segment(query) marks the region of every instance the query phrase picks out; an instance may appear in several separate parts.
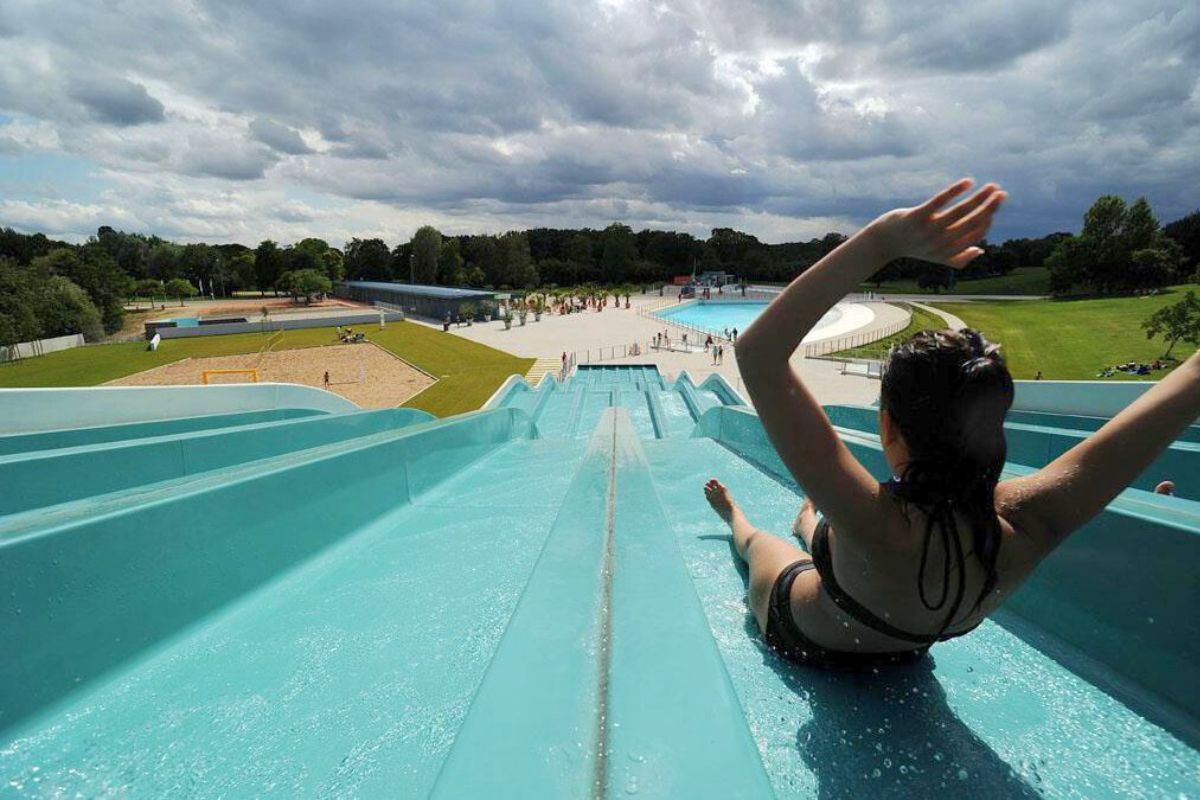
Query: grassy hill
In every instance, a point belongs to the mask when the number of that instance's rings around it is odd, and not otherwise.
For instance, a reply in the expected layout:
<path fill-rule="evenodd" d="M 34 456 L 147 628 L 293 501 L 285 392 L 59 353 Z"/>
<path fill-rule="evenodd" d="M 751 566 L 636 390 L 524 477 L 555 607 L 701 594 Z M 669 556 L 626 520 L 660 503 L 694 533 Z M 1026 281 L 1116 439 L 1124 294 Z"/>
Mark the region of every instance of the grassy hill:
<path fill-rule="evenodd" d="M 385 330 L 367 330 L 370 340 L 436 377 L 438 382 L 405 404 L 442 417 L 477 409 L 511 373 L 525 374 L 535 359 L 521 358 L 413 322 L 392 323 Z M 198 358 L 258 352 L 266 342 L 270 334 L 252 333 L 165 340 L 157 351 L 148 351 L 144 342 L 91 345 L 0 365 L 0 388 L 31 387 L 93 386 L 186 358 Z M 279 342 L 272 348 L 276 351 L 338 344 L 334 327 L 284 331 Z"/>
<path fill-rule="evenodd" d="M 1200 291 L 1200 285 L 1175 286 L 1165 293 L 1147 297 L 1127 297 L 1073 300 L 934 302 L 936 306 L 954 314 L 1002 345 L 1015 378 L 1032 378 L 1040 368 L 1046 379 L 1094 379 L 1103 367 L 1132 360 L 1147 363 L 1163 355 L 1166 345 L 1162 339 L 1147 340 L 1140 323 L 1159 308 L 1177 302 L 1187 290 Z M 1171 355 L 1182 360 L 1196 349 L 1180 341 Z M 1112 379 L 1138 379 L 1131 376 L 1119 375 Z M 1164 373 L 1153 373 L 1152 378 L 1161 378 Z"/>
<path fill-rule="evenodd" d="M 1043 267 L 1024 267 L 1015 269 L 1009 275 L 968 280 L 960 280 L 953 289 L 948 290 L 943 293 L 994 295 L 1049 295 L 1049 270 Z M 931 290 L 917 287 L 915 278 L 885 282 L 878 287 L 869 282 L 860 285 L 861 290 L 875 291 L 881 294 L 936 294 Z"/>

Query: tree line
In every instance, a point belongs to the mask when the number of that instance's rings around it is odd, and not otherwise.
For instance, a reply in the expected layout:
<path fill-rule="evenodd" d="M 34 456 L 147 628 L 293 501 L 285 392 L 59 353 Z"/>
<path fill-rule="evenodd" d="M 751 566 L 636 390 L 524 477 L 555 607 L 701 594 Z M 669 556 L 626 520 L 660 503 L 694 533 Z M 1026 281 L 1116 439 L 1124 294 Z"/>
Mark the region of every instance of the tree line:
<path fill-rule="evenodd" d="M 1046 265 L 1050 270 L 1052 292 L 1057 295 L 1096 294 L 1114 294 L 1149 291 L 1171 284 L 1195 281 L 1200 254 L 1200 210 L 1162 227 L 1145 197 L 1141 197 L 1128 206 L 1119 196 L 1105 195 L 1097 199 L 1084 215 L 1081 234 L 1063 238 L 1047 259 Z"/>
<path fill-rule="evenodd" d="M 421 226 L 408 241 L 391 246 L 379 238 L 353 238 L 340 250 L 315 237 L 284 246 L 266 239 L 253 248 L 240 244 L 178 244 L 162 238 L 101 227 L 95 236 L 78 245 L 0 227 L 0 345 L 82 331 L 90 341 L 120 329 L 126 300 L 132 297 L 182 298 L 199 292 L 220 298 L 236 291 L 282 292 L 307 301 L 341 279 L 396 281 L 502 289 L 668 282 L 673 276 L 721 270 L 748 281 L 789 282 L 847 238 L 837 231 L 803 242 L 768 244 L 733 228 L 714 228 L 706 240 L 679 231 L 635 230 L 617 222 L 602 229 L 537 228 L 500 234 L 444 235 L 432 226 Z M 1110 293 L 1142 290 L 1191 279 L 1200 259 L 1200 211 L 1161 227 L 1144 197 L 1127 206 L 1118 196 L 1103 196 L 1085 214 L 1081 234 L 1053 233 L 1043 237 L 1010 239 L 999 244 L 983 243 L 984 254 L 961 273 L 909 258 L 887 264 L 873 278 L 877 285 L 889 280 L 915 278 L 922 286 L 951 287 L 956 281 L 1007 274 L 1016 267 L 1043 266 L 1050 268 L 1053 291 L 1058 294 Z"/>

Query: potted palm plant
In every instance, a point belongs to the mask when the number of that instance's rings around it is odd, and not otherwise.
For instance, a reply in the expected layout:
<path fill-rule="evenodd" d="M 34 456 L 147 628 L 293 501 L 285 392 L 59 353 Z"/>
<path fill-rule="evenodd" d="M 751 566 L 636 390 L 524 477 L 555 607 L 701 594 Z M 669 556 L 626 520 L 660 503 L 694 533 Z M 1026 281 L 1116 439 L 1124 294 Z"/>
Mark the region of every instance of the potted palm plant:
<path fill-rule="evenodd" d="M 471 302 L 465 302 L 460 305 L 458 312 L 462 319 L 466 320 L 469 327 L 471 325 L 477 313 L 478 309 L 475 303 Z"/>

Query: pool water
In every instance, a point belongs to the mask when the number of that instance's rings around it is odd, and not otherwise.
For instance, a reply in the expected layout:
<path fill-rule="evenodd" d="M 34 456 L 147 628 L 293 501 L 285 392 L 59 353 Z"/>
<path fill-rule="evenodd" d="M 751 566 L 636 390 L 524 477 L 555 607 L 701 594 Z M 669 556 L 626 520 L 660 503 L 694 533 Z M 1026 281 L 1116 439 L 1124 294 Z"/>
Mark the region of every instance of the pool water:
<path fill-rule="evenodd" d="M 662 318 L 718 334 L 723 334 L 725 330 L 736 329 L 740 332 L 744 332 L 766 307 L 767 303 L 747 302 L 718 302 L 696 301 L 679 307 L 666 309 L 655 313 Z M 844 316 L 842 310 L 835 306 L 824 315 L 813 328 L 813 332 L 817 332 L 838 322 Z"/>

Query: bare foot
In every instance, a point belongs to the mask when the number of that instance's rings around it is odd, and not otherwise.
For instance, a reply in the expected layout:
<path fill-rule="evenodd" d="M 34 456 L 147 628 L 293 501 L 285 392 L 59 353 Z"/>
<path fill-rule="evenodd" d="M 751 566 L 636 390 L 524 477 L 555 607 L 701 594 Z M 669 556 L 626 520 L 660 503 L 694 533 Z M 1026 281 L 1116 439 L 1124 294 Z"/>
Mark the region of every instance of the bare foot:
<path fill-rule="evenodd" d="M 719 481 L 714 478 L 709 480 L 704 487 L 705 497 L 716 513 L 729 525 L 736 506 L 726 487 Z"/>

